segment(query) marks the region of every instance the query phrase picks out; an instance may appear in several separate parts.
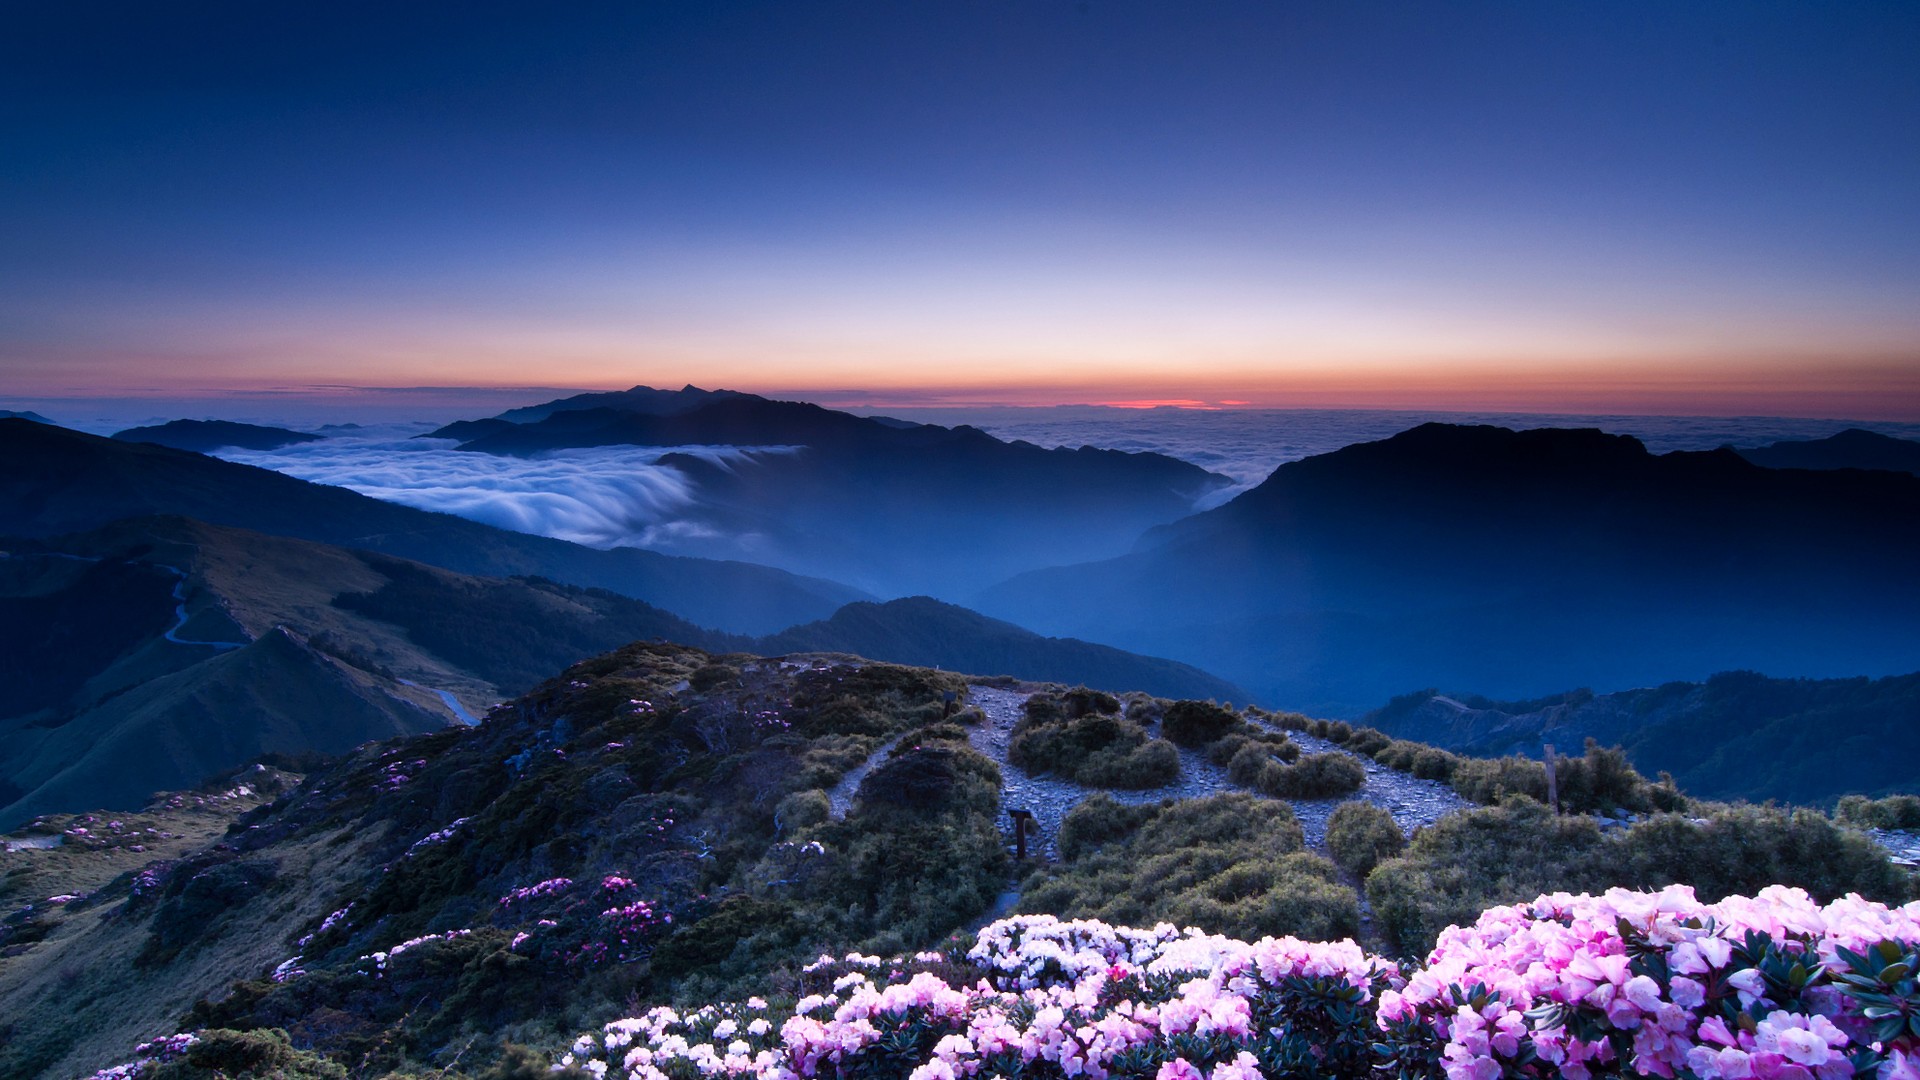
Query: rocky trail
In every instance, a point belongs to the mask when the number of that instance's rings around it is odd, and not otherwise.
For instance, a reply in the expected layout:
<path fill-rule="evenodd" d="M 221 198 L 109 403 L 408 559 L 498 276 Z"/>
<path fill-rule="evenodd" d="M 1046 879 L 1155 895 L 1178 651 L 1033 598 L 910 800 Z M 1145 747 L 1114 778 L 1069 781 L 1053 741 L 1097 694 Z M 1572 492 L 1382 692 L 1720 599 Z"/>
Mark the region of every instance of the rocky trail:
<path fill-rule="evenodd" d="M 1162 787 L 1143 790 L 1092 789 L 1057 777 L 1033 774 L 1007 760 L 1008 741 L 1029 694 L 1023 691 L 976 685 L 969 690 L 968 702 L 985 713 L 986 721 L 969 731 L 972 747 L 997 762 L 1003 774 L 1002 810 L 1025 809 L 1035 817 L 1029 851 L 1049 858 L 1058 855 L 1053 842 L 1065 814 L 1092 792 L 1104 790 L 1119 802 L 1135 804 L 1199 797 L 1246 788 L 1229 781 L 1226 768 L 1213 764 L 1199 751 L 1180 748 L 1180 779 Z M 1341 802 L 1358 799 L 1387 808 L 1406 833 L 1470 804 L 1445 785 L 1386 768 L 1366 758 L 1354 755 L 1367 769 L 1367 781 L 1358 793 L 1337 799 L 1289 801 L 1303 827 L 1309 848 L 1324 852 L 1326 820 Z M 1331 743 L 1295 732 L 1289 734 L 1307 752 L 1347 752 Z M 1011 832 L 1010 817 L 1002 823 Z"/>

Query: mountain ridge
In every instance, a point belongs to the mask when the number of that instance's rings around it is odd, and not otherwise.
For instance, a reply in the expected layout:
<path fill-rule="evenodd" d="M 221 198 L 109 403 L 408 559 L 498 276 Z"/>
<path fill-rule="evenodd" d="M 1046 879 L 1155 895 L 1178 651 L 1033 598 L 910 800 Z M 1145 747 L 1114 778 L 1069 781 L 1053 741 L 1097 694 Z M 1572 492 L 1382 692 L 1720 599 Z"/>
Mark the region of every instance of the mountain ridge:
<path fill-rule="evenodd" d="M 1153 531 L 1128 555 L 1098 563 L 1028 572 L 985 591 L 973 606 L 1032 628 L 1198 663 L 1292 706 L 1353 716 L 1408 685 L 1478 685 L 1520 697 L 1571 685 L 1643 685 L 1741 666 L 1789 675 L 1891 674 L 1920 667 L 1920 632 L 1903 612 L 1920 600 L 1920 577 L 1904 540 L 1920 529 L 1920 478 L 1885 472 L 1769 470 L 1726 450 L 1650 455 L 1637 440 L 1591 430 L 1467 428 L 1429 423 L 1391 438 L 1281 465 L 1266 481 L 1220 507 Z"/>

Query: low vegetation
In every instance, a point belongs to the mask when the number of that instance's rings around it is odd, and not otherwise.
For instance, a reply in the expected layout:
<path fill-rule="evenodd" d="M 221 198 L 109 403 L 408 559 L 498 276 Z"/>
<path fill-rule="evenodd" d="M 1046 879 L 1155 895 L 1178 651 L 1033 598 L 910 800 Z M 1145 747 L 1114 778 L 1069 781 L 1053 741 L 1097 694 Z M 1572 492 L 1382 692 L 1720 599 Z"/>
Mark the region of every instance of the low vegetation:
<path fill-rule="evenodd" d="M 1556 815 L 1532 798 L 1515 796 L 1498 806 L 1452 815 L 1416 834 L 1403 855 L 1381 862 L 1366 879 L 1366 891 L 1384 932 L 1399 951 L 1410 956 L 1427 951 L 1445 926 L 1471 921 L 1485 908 L 1553 892 L 1601 892 L 1614 887 L 1640 889 L 1689 884 L 1704 901 L 1759 890 L 1771 884 L 1795 885 L 1826 901 L 1851 893 L 1894 904 L 1915 898 L 1913 877 L 1889 862 L 1884 852 L 1858 833 L 1840 827 L 1817 811 L 1741 805 L 1709 807 L 1701 818 L 1659 813 L 1628 827 L 1606 829 L 1592 816 Z"/>
<path fill-rule="evenodd" d="M 1008 747 L 1008 760 L 1034 773 L 1051 773 L 1087 786 L 1126 789 L 1147 789 L 1165 786 L 1179 777 L 1179 756 L 1172 743 L 1151 737 L 1142 723 L 1121 714 L 1120 700 L 1108 694 L 1082 688 L 1059 693 L 1037 693 L 1027 700 L 1024 718 L 1014 727 Z"/>
<path fill-rule="evenodd" d="M 1285 804 L 1240 793 L 1147 806 L 1125 806 L 1105 795 L 1090 796 L 1066 816 L 1060 835 L 1062 863 L 1035 871 L 1024 884 L 1020 910 L 1141 925 L 1165 922 L 1247 937 L 1291 935 L 1312 940 L 1332 940 L 1353 935 L 1359 928 L 1357 897 L 1340 883 L 1333 863 L 1305 851 L 1302 829 Z"/>
<path fill-rule="evenodd" d="M 1326 831 L 1326 844 L 1330 855 L 1337 864 L 1363 880 L 1382 860 L 1399 854 L 1406 848 L 1406 838 L 1388 810 L 1368 803 L 1350 800 L 1335 808 L 1328 820 Z"/>

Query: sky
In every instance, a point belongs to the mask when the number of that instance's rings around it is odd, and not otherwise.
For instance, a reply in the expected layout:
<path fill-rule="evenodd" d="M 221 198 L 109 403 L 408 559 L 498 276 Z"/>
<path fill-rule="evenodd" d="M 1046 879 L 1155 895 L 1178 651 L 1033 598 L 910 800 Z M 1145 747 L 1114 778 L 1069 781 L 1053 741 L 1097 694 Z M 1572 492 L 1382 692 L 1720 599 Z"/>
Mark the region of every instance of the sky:
<path fill-rule="evenodd" d="M 578 389 L 691 383 L 864 406 L 1180 401 L 1214 405 L 1920 419 L 1920 5 L 1908 3 L 1460 3 L 974 0 L 631 3 L 16 4 L 0 37 L 0 409 L 128 399 L 188 415 L 198 403 L 313 399 L 484 413 Z"/>

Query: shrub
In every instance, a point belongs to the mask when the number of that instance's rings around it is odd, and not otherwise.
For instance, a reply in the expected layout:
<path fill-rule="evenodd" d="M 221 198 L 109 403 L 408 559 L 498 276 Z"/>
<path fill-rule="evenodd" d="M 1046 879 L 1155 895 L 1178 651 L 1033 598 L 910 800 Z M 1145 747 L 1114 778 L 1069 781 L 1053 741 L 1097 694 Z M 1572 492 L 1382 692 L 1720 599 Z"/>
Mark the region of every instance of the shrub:
<path fill-rule="evenodd" d="M 1061 829 L 1062 865 L 1035 871 L 1022 890 L 1021 910 L 1050 912 L 1066 917 L 1116 918 L 1120 912 L 1133 922 L 1177 921 L 1220 933 L 1285 934 L 1326 939 L 1352 935 L 1358 928 L 1357 897 L 1338 883 L 1337 870 L 1327 860 L 1303 852 L 1304 838 L 1298 822 L 1284 804 L 1241 792 L 1143 807 L 1124 807 L 1109 798 L 1091 797 L 1069 814 Z"/>
<path fill-rule="evenodd" d="M 1233 732 L 1243 724 L 1235 713 L 1212 702 L 1184 700 L 1175 702 L 1166 708 L 1162 722 L 1162 735 L 1178 745 L 1195 748 L 1201 747 Z"/>
<path fill-rule="evenodd" d="M 1857 795 L 1850 795 L 1840 799 L 1836 811 L 1837 820 L 1863 828 L 1911 830 L 1920 828 L 1920 798 L 1912 795 L 1895 795 L 1876 800 Z"/>
<path fill-rule="evenodd" d="M 1051 772 L 1087 786 L 1139 789 L 1164 786 L 1179 777 L 1179 754 L 1164 740 L 1150 739 L 1142 726 L 1119 715 L 1092 713 L 1069 717 L 1066 709 L 1049 706 L 1031 710 L 1013 731 L 1007 754 L 1011 762 L 1038 773 Z"/>
<path fill-rule="evenodd" d="M 1282 798 L 1315 799 L 1331 798 L 1355 792 L 1364 785 L 1366 777 L 1364 766 L 1352 756 L 1339 752 L 1305 755 L 1292 765 L 1276 765 L 1262 771 L 1259 787 L 1263 792 Z"/>
<path fill-rule="evenodd" d="M 1337 864 L 1364 879 L 1381 860 L 1397 855 L 1405 848 L 1406 839 L 1388 810 L 1365 802 L 1348 801 L 1335 808 L 1327 823 L 1326 842 L 1329 853 Z"/>
<path fill-rule="evenodd" d="M 1057 844 L 1062 858 L 1072 860 L 1089 853 L 1110 842 L 1130 836 L 1145 821 L 1158 812 L 1159 808 L 1151 805 L 1124 805 L 1101 791 L 1087 797 L 1066 814 L 1058 831 Z"/>
<path fill-rule="evenodd" d="M 1544 806 L 1548 799 L 1545 768 L 1542 763 L 1518 756 L 1509 756 L 1497 759 L 1461 758 L 1455 763 L 1451 783 L 1458 793 L 1469 800 L 1485 805 L 1497 805 L 1512 795 L 1522 795 Z"/>
<path fill-rule="evenodd" d="M 1379 730 L 1369 727 L 1362 727 L 1354 730 L 1345 743 L 1346 748 L 1352 752 L 1372 757 L 1392 743 L 1392 738 Z"/>
<path fill-rule="evenodd" d="M 1307 732 L 1313 723 L 1308 717 L 1298 713 L 1289 712 L 1272 714 L 1271 719 L 1274 724 L 1284 731 L 1290 731 Z"/>
<path fill-rule="evenodd" d="M 723 663 L 711 663 L 698 668 L 689 675 L 689 686 L 695 691 L 703 693 L 710 692 L 716 689 L 738 685 L 741 675 L 739 669 Z"/>
<path fill-rule="evenodd" d="M 1420 750 L 1414 755 L 1408 770 L 1415 778 L 1451 782 L 1460 758 L 1444 750 L 1428 747 Z"/>
<path fill-rule="evenodd" d="M 205 1076 L 230 1077 L 239 1080 L 346 1080 L 348 1073 L 344 1067 L 311 1053 L 294 1049 L 284 1029 L 246 1030 L 214 1029 L 197 1032 L 197 1039 L 184 1055 L 153 1070 L 152 1080 L 196 1080 Z"/>
<path fill-rule="evenodd" d="M 1217 765 L 1228 766 L 1244 747 L 1253 746 L 1261 749 L 1264 753 L 1285 763 L 1296 761 L 1300 755 L 1300 748 L 1283 734 L 1275 732 L 1263 732 L 1250 729 L 1226 736 L 1210 744 L 1207 749 L 1208 760 Z"/>
<path fill-rule="evenodd" d="M 1472 920 L 1480 909 L 1548 893 L 1690 885 L 1706 900 L 1777 884 L 1796 886 L 1829 900 L 1854 891 L 1873 899 L 1898 903 L 1910 898 L 1914 882 L 1865 837 L 1842 830 L 1815 811 L 1745 806 L 1714 807 L 1700 822 L 1675 814 L 1658 814 L 1627 828 L 1603 832 L 1591 816 L 1557 815 L 1530 798 L 1514 796 L 1500 806 L 1449 816 L 1418 833 L 1401 856 L 1379 863 L 1365 883 L 1382 930 L 1409 954 L 1429 948 L 1443 927 Z"/>
<path fill-rule="evenodd" d="M 827 820 L 830 816 L 831 806 L 828 794 L 824 790 L 810 789 L 787 794 L 777 805 L 775 813 L 776 824 L 783 834 L 795 832 Z"/>

